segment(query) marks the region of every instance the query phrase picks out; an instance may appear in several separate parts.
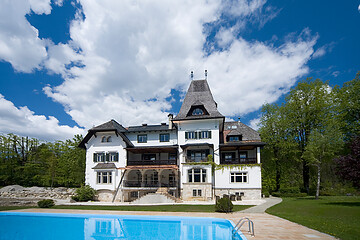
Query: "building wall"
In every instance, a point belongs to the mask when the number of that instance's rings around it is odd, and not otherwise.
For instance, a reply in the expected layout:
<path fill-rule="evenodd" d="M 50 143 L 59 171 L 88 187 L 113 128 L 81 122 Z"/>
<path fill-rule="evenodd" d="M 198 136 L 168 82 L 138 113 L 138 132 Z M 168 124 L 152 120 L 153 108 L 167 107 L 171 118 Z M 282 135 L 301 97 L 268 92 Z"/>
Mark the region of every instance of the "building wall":
<path fill-rule="evenodd" d="M 126 133 L 126 135 L 133 145 L 137 147 L 146 146 L 161 146 L 176 145 L 177 143 L 177 135 L 176 130 L 171 130 L 173 131 L 164 131 L 144 132 L 136 132 Z M 160 142 L 159 138 L 159 134 L 163 134 L 164 133 L 169 133 L 170 135 L 170 141 L 168 142 Z M 137 138 L 138 135 L 142 135 L 144 134 L 148 135 L 147 136 L 147 142 L 145 143 L 138 143 Z"/>
<path fill-rule="evenodd" d="M 121 136 L 116 136 L 116 134 L 112 132 L 102 132 L 104 133 L 97 132 L 96 137 L 92 136 L 86 145 L 87 149 L 86 154 L 86 166 L 85 183 L 89 185 L 93 188 L 97 190 L 103 189 L 110 190 L 115 190 L 119 181 L 121 177 L 121 173 L 118 169 L 100 170 L 91 169 L 99 163 L 93 161 L 93 154 L 99 152 L 118 152 L 119 154 L 118 162 L 113 162 L 117 168 L 125 167 L 126 163 L 126 150 L 124 149 L 126 145 Z M 97 184 L 97 171 L 112 171 L 112 184 Z M 111 136 L 112 140 L 111 142 L 101 142 L 102 136 Z"/>
<path fill-rule="evenodd" d="M 180 146 L 187 144 L 197 144 L 204 143 L 213 144 L 215 150 L 215 154 L 213 154 L 215 163 L 219 163 L 220 159 L 219 158 L 219 129 L 220 119 L 207 119 L 205 120 L 194 120 L 180 121 L 177 123 L 178 127 L 178 133 L 179 155 L 180 161 L 181 163 L 185 162 L 185 158 L 186 154 Z M 211 131 L 211 139 L 185 139 L 185 131 Z"/>
<path fill-rule="evenodd" d="M 215 187 L 218 188 L 230 189 L 234 188 L 243 189 L 254 189 L 261 188 L 261 166 L 256 166 L 248 167 L 250 166 L 245 166 L 243 167 L 225 167 L 221 169 L 215 171 Z M 246 183 L 232 183 L 230 177 L 231 172 L 247 172 L 248 174 L 248 182 Z M 227 165 L 223 165 L 221 166 L 225 166 Z"/>

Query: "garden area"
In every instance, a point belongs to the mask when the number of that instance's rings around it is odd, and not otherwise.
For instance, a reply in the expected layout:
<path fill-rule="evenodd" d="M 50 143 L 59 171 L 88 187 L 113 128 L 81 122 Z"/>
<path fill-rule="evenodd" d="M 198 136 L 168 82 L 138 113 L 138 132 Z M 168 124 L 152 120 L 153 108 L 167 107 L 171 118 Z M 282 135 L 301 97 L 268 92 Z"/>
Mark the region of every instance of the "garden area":
<path fill-rule="evenodd" d="M 358 239 L 360 235 L 360 196 L 321 196 L 317 201 L 314 197 L 294 198 L 283 198 L 283 202 L 270 208 L 265 212 L 297 223 L 341 239 Z"/>

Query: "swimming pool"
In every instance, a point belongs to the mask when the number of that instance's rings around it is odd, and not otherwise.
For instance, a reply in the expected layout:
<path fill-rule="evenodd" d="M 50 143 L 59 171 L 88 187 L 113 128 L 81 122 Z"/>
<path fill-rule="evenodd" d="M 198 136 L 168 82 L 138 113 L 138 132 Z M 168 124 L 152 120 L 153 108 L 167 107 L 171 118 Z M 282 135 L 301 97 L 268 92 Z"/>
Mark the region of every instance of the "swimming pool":
<path fill-rule="evenodd" d="M 190 240 L 205 239 L 210 240 L 221 239 L 228 240 L 232 239 L 232 233 L 233 225 L 229 220 L 216 218 L 175 217 L 146 216 L 124 215 L 70 214 L 30 213 L 6 212 L 0 212 L 0 239 L 50 239 L 54 240 L 63 239 L 91 239 L 95 240 L 112 239 L 126 240 L 139 239 L 150 239 L 163 240 L 173 239 Z M 234 239 L 247 239 L 241 233 L 236 235 Z"/>

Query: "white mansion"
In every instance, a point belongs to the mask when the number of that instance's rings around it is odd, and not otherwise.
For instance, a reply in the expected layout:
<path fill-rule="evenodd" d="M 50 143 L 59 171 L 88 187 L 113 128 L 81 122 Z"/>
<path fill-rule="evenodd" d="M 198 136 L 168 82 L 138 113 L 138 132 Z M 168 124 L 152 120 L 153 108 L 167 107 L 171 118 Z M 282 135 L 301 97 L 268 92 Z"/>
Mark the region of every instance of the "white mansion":
<path fill-rule="evenodd" d="M 137 199 L 157 195 L 161 195 L 172 201 L 188 200 L 210 200 L 227 195 L 233 200 L 250 199 L 261 199 L 261 179 L 260 148 L 265 145 L 256 131 L 240 122 L 225 122 L 225 118 L 217 109 L 217 104 L 214 100 L 206 80 L 192 80 L 180 110 L 176 117 L 169 113 L 169 124 L 132 126 L 126 128 L 114 120 L 110 121 L 98 126 L 91 128 L 79 146 L 86 149 L 86 183 L 98 191 L 100 201 L 133 201 Z"/>

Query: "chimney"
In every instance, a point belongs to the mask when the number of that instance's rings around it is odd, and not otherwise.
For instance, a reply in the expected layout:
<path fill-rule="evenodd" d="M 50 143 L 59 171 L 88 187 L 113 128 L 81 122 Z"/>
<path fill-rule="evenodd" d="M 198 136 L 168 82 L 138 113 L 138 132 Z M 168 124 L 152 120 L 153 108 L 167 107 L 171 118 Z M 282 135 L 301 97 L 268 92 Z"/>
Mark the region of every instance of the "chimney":
<path fill-rule="evenodd" d="M 169 129 L 170 129 L 174 128 L 172 126 L 173 114 L 169 114 L 168 116 L 169 122 Z"/>

